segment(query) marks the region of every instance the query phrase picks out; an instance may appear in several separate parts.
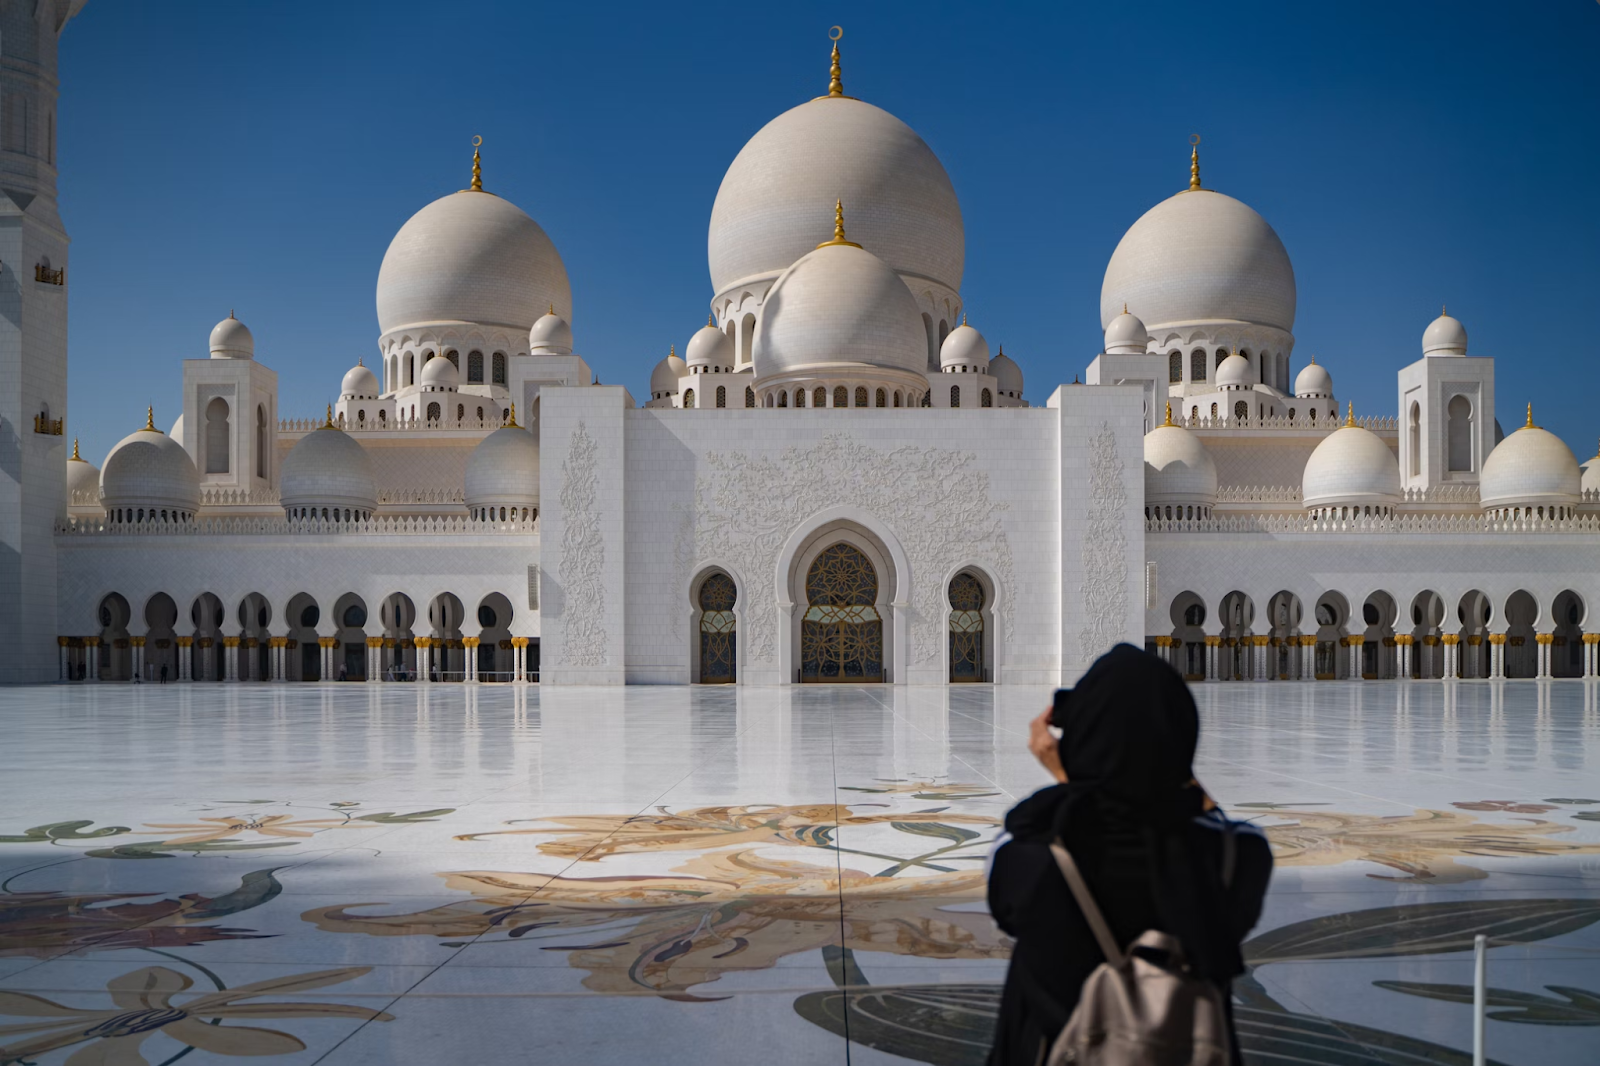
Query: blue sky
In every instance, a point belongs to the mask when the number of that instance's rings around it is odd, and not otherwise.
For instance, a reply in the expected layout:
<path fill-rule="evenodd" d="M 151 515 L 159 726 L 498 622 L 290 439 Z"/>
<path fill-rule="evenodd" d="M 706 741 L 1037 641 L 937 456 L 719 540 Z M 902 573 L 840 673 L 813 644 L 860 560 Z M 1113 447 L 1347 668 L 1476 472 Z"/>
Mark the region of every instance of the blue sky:
<path fill-rule="evenodd" d="M 1474 354 L 1496 356 L 1498 419 L 1512 430 L 1526 404 L 1584 460 L 1595 453 L 1597 375 L 1587 333 L 1557 322 L 1594 313 L 1600 291 L 1600 4 L 1590 0 L 1525 3 L 1343 3 L 552 5 L 520 3 L 95 2 L 65 31 L 59 149 L 62 212 L 71 235 L 70 429 L 94 463 L 154 405 L 163 428 L 179 413 L 181 359 L 204 357 L 209 328 L 233 307 L 255 332 L 258 358 L 278 372 L 284 416 L 319 414 L 357 356 L 376 357 L 374 282 L 388 239 L 415 209 L 468 183 L 471 135 L 484 136 L 485 185 L 527 210 L 556 241 L 573 283 L 576 342 L 604 382 L 625 384 L 642 402 L 653 362 L 704 323 L 710 292 L 705 225 L 725 166 L 768 119 L 826 89 L 828 25 L 843 23 L 847 91 L 896 113 L 927 140 L 949 171 L 963 206 L 968 247 L 963 296 L 974 323 L 1021 362 L 1032 403 L 1080 372 L 1101 346 L 1097 306 L 1104 266 L 1122 232 L 1150 206 L 1186 185 L 1189 134 L 1201 133 L 1205 183 L 1249 202 L 1278 230 L 1297 268 L 1296 372 L 1315 354 L 1359 413 L 1395 413 L 1395 370 L 1418 357 L 1420 334 L 1444 301 L 1467 324 Z"/>

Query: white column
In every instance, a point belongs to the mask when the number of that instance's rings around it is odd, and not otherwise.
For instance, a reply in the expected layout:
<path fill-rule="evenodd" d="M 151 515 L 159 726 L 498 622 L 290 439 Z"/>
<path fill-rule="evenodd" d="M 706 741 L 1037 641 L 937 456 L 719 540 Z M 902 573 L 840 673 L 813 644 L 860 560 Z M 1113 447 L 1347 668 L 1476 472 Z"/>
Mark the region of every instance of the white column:
<path fill-rule="evenodd" d="M 1207 636 L 1205 642 L 1206 680 L 1213 682 L 1217 680 L 1218 638 Z"/>
<path fill-rule="evenodd" d="M 246 678 L 252 682 L 259 682 L 262 678 L 259 652 L 260 642 L 251 638 L 247 638 L 241 642 L 245 649 L 246 663 Z"/>
<path fill-rule="evenodd" d="M 234 682 L 238 680 L 237 671 L 237 645 L 230 645 L 226 642 L 237 638 L 219 638 L 224 642 L 220 653 L 223 657 L 224 679 L 229 682 Z"/>
<path fill-rule="evenodd" d="M 1301 637 L 1301 680 L 1306 681 L 1316 681 L 1315 666 L 1315 635 Z"/>
<path fill-rule="evenodd" d="M 1397 642 L 1397 672 L 1401 680 L 1409 680 L 1411 676 L 1411 661 L 1412 645 L 1408 638 L 1403 642 Z"/>
<path fill-rule="evenodd" d="M 1597 644 L 1592 638 L 1594 634 L 1584 634 L 1584 677 L 1589 678 L 1596 677 L 1596 656 Z"/>
<path fill-rule="evenodd" d="M 58 679 L 65 680 L 69 678 L 69 649 L 64 638 L 58 638 L 59 660 L 59 666 Z"/>
<path fill-rule="evenodd" d="M 130 640 L 131 647 L 132 677 L 140 681 L 144 680 L 143 660 L 144 656 L 144 647 L 143 640 L 141 639 L 136 643 Z"/>
<path fill-rule="evenodd" d="M 1538 665 L 1537 676 L 1541 679 L 1549 679 L 1552 675 L 1551 670 L 1553 633 L 1536 634 L 1538 650 Z"/>
<path fill-rule="evenodd" d="M 86 638 L 85 642 L 86 678 L 90 683 L 99 683 L 99 657 L 98 652 L 99 638 Z"/>
<path fill-rule="evenodd" d="M 431 654 L 432 650 L 431 643 L 426 645 L 418 641 L 416 650 L 418 682 L 423 683 L 431 683 Z"/>

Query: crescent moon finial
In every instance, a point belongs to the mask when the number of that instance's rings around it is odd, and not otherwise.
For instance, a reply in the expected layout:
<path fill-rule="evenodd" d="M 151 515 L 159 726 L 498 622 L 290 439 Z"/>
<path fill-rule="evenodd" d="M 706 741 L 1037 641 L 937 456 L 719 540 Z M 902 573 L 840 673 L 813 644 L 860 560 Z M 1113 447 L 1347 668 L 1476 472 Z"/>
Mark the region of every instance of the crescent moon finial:
<path fill-rule="evenodd" d="M 833 41 L 841 40 L 844 32 L 841 25 L 835 25 L 830 28 L 829 39 Z"/>
<path fill-rule="evenodd" d="M 475 135 L 472 139 L 472 146 L 476 148 L 481 147 L 483 140 L 481 135 Z"/>
<path fill-rule="evenodd" d="M 474 151 L 473 156 L 472 179 L 470 187 L 471 191 L 483 191 L 481 176 L 481 159 L 479 149 L 482 143 L 482 135 L 475 135 L 472 140 Z"/>
<path fill-rule="evenodd" d="M 1201 141 L 1201 136 L 1198 134 L 1192 134 L 1190 140 L 1192 146 L 1197 146 Z"/>

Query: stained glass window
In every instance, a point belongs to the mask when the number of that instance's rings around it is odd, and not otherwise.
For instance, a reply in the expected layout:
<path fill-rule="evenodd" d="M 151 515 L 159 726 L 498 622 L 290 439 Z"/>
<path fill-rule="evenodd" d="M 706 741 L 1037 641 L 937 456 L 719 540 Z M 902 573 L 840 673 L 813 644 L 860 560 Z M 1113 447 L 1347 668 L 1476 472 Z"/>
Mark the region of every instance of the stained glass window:
<path fill-rule="evenodd" d="M 883 678 L 882 619 L 875 607 L 879 584 L 873 565 L 859 549 L 847 543 L 838 543 L 824 550 L 811 565 L 806 578 L 807 609 L 802 622 L 801 675 L 802 682 L 881 682 Z"/>

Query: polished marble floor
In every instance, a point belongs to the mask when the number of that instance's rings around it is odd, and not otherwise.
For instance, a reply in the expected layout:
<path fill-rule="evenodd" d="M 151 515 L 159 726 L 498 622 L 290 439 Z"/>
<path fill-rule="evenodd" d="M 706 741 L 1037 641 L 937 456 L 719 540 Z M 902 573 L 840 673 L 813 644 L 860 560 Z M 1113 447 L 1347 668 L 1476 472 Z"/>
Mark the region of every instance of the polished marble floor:
<path fill-rule="evenodd" d="M 1005 809 L 1045 781 L 1023 746 L 1027 721 L 1048 701 L 1048 690 L 1020 688 L 615 689 L 331 684 L 297 686 L 79 686 L 0 691 L 0 1063 L 200 1064 L 249 1056 L 289 1063 L 981 1063 L 1009 948 L 983 910 L 982 862 Z M 1520 1066 L 1593 1063 L 1600 1048 L 1600 715 L 1593 683 L 1554 682 L 1202 685 L 1202 781 L 1232 813 L 1267 825 L 1279 862 L 1264 918 L 1247 948 L 1253 971 L 1236 989 L 1250 1063 L 1468 1063 L 1472 934 L 1490 934 L 1490 1060 Z"/>

